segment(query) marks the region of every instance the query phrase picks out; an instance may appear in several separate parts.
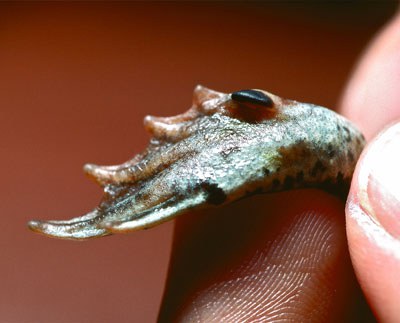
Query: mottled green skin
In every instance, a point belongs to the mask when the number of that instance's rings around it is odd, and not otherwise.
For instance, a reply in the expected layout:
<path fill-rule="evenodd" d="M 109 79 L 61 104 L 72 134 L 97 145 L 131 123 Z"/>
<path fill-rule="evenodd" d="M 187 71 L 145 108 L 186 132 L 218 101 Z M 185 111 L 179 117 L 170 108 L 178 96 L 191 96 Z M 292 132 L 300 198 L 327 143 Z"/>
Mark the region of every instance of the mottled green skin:
<path fill-rule="evenodd" d="M 104 167 L 89 164 L 85 166 L 85 171 L 104 188 L 105 195 L 99 206 L 89 214 L 67 221 L 31 221 L 29 225 L 32 230 L 51 236 L 68 239 L 84 239 L 151 227 L 168 220 L 190 209 L 228 203 L 251 194 L 272 192 L 303 187 L 320 187 L 325 189 L 342 188 L 349 183 L 357 160 L 365 144 L 363 136 L 349 121 L 332 111 L 322 107 L 283 99 L 261 90 L 274 104 L 267 106 L 252 102 L 235 102 L 230 95 L 217 92 L 201 87 L 196 87 L 192 108 L 185 114 L 169 118 L 146 117 L 144 125 L 154 138 L 144 153 L 121 165 Z"/>

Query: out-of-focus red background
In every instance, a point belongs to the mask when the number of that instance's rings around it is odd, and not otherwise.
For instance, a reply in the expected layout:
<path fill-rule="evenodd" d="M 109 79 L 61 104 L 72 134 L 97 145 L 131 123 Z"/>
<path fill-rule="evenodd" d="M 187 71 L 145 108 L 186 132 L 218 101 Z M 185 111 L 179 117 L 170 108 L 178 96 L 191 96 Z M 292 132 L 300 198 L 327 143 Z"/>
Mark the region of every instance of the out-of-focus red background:
<path fill-rule="evenodd" d="M 238 4 L 209 3 L 197 4 L 83 3 L 0 4 L 0 167 L 1 171 L 0 296 L 0 322 L 155 322 L 161 298 L 168 264 L 173 225 L 168 223 L 150 230 L 78 243 L 51 239 L 34 234 L 26 229 L 26 223 L 30 218 L 63 219 L 82 214 L 97 205 L 102 191 L 83 175 L 81 170 L 83 163 L 114 164 L 123 162 L 145 147 L 148 137 L 142 126 L 142 119 L 147 114 L 167 116 L 179 113 L 190 107 L 193 87 L 199 83 L 218 90 L 230 92 L 244 88 L 262 88 L 282 96 L 332 107 L 336 104 L 352 68 L 366 43 L 395 10 L 395 3 L 361 3 L 357 4 Z"/>

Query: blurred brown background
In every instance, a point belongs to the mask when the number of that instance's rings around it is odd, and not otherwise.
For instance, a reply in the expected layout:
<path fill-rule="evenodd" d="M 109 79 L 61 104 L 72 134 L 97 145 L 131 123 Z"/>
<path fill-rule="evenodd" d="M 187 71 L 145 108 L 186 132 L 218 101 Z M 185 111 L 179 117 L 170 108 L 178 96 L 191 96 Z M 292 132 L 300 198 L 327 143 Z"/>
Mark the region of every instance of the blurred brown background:
<path fill-rule="evenodd" d="M 148 137 L 141 124 L 145 114 L 170 115 L 182 112 L 190 106 L 192 89 L 198 82 L 217 90 L 229 92 L 244 88 L 262 88 L 283 96 L 332 107 L 337 103 L 350 72 L 366 43 L 395 11 L 395 2 L 359 2 L 355 4 L 303 3 L 299 4 L 181 3 L 50 3 L 0 4 L 0 168 L 2 172 L 1 198 L 0 275 L 0 322 L 154 322 L 161 299 L 168 262 L 173 225 L 169 223 L 147 231 L 78 243 L 51 239 L 29 232 L 25 225 L 30 218 L 61 219 L 79 215 L 95 207 L 101 195 L 101 190 L 83 175 L 81 170 L 83 163 L 114 164 L 124 161 L 145 147 Z"/>

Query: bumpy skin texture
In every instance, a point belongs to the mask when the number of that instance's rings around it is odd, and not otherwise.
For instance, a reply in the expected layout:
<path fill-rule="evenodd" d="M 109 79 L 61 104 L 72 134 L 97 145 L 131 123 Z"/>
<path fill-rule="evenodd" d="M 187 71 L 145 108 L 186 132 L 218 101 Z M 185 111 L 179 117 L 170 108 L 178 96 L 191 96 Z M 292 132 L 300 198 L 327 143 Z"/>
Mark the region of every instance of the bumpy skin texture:
<path fill-rule="evenodd" d="M 363 136 L 348 120 L 326 108 L 284 99 L 260 90 L 247 90 L 226 94 L 214 91 L 198 85 L 194 92 L 193 106 L 186 112 L 178 116 L 163 118 L 147 116 L 144 123 L 152 138 L 146 150 L 123 164 L 114 166 L 85 165 L 84 169 L 88 176 L 104 187 L 104 197 L 98 207 L 86 215 L 66 221 L 31 221 L 28 226 L 34 231 L 53 237 L 68 239 L 85 239 L 152 227 L 194 208 L 225 204 L 252 194 L 272 192 L 296 188 L 317 187 L 328 189 L 343 188 L 349 183 L 357 160 L 365 144 Z"/>

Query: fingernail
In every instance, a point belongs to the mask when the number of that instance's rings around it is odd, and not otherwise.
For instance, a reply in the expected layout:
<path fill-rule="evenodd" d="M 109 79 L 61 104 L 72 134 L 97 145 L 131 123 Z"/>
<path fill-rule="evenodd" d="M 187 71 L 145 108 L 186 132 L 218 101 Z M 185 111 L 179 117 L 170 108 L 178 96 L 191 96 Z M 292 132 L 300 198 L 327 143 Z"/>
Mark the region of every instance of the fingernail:
<path fill-rule="evenodd" d="M 360 205 L 369 216 L 395 238 L 400 238 L 400 122 L 383 131 L 370 145 L 361 163 L 358 179 L 359 188 L 358 195 Z"/>

